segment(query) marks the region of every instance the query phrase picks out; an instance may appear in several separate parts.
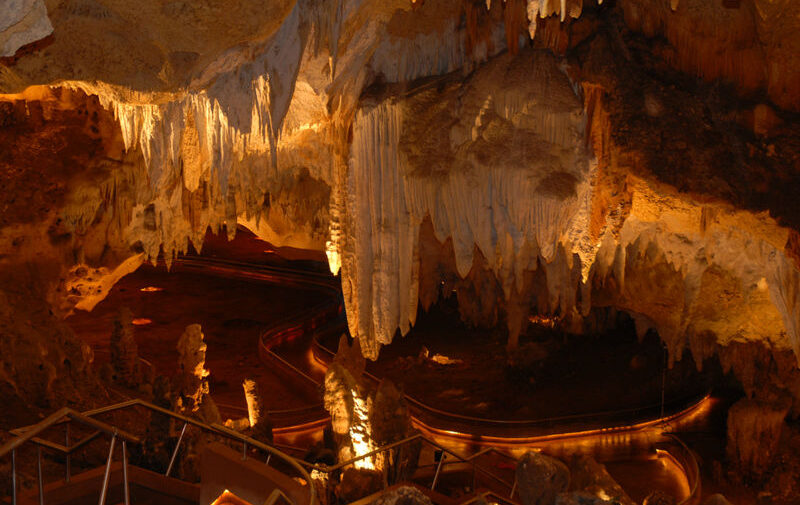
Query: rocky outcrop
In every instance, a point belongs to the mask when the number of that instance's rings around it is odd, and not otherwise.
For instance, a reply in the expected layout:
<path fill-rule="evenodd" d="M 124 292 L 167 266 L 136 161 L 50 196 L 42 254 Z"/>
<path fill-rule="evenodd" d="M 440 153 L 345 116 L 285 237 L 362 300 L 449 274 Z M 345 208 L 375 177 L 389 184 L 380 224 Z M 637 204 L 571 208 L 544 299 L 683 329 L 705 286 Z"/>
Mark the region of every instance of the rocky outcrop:
<path fill-rule="evenodd" d="M 53 314 L 44 302 L 41 293 L 8 292 L 0 289 L 0 386 L 0 397 L 5 398 L 10 411 L 4 418 L 3 428 L 11 429 L 37 421 L 36 412 L 51 411 L 66 404 L 80 408 L 92 406 L 109 399 L 92 366 L 94 356 L 88 345 L 75 336 L 69 327 Z M 13 279 L 0 274 L 0 285 L 15 286 L 21 290 L 30 289 L 32 284 L 18 284 L 27 276 L 16 277 L 11 284 L 3 284 Z"/>
<path fill-rule="evenodd" d="M 372 429 L 372 436 L 376 446 L 381 447 L 409 438 L 418 433 L 412 424 L 407 402 L 403 393 L 397 389 L 391 381 L 384 379 L 379 385 L 374 395 L 369 415 L 370 422 Z M 422 446 L 421 441 L 415 441 L 397 447 L 389 451 L 384 459 L 385 474 L 389 485 L 401 482 L 409 482 L 416 471 Z"/>

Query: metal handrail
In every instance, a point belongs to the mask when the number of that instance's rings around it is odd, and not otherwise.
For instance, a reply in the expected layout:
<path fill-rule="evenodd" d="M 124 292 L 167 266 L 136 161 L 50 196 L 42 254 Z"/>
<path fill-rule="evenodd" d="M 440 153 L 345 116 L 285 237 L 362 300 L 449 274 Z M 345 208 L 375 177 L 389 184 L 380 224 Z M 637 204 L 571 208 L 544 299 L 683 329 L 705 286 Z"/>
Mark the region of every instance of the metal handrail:
<path fill-rule="evenodd" d="M 92 416 L 135 406 L 140 406 L 184 422 L 202 429 L 240 442 L 248 446 L 260 449 L 285 461 L 296 470 L 307 483 L 311 493 L 310 505 L 315 505 L 316 497 L 312 480 L 310 476 L 297 459 L 269 445 L 263 443 L 220 424 L 209 424 L 187 416 L 174 412 L 141 399 L 136 398 L 117 404 L 88 411 L 85 415 Z"/>
<path fill-rule="evenodd" d="M 678 445 L 683 453 L 683 457 L 678 460 L 687 476 L 691 473 L 693 478 L 691 484 L 689 496 L 675 505 L 687 505 L 698 502 L 700 497 L 701 485 L 700 468 L 694 453 L 678 436 L 673 433 L 666 432 L 662 434 Z M 689 468 L 686 468 L 688 463 Z"/>
<path fill-rule="evenodd" d="M 52 414 L 37 424 L 13 430 L 9 432 L 17 437 L 0 446 L 0 457 L 5 456 L 12 451 L 26 442 L 30 441 L 65 454 L 71 453 L 72 449 L 45 440 L 39 439 L 38 435 L 51 427 L 62 423 L 66 418 L 94 428 L 99 432 L 118 437 L 126 441 L 137 444 L 141 442 L 139 438 L 115 427 L 91 418 L 87 415 L 65 407 Z"/>
<path fill-rule="evenodd" d="M 62 408 L 39 423 L 11 431 L 16 437 L 0 447 L 0 457 L 11 453 L 13 462 L 17 448 L 29 440 L 39 446 L 44 446 L 66 454 L 74 452 L 74 446 L 67 448 L 40 439 L 36 436 L 53 426 L 73 420 L 89 426 L 112 436 L 101 497 L 101 505 L 104 500 L 115 441 L 119 437 L 123 442 L 123 468 L 127 474 L 126 447 L 127 442 L 139 444 L 141 439 L 117 428 L 92 418 L 94 416 L 136 406 L 143 407 L 150 410 L 184 422 L 181 436 L 173 452 L 167 474 L 169 474 L 178 451 L 186 426 L 192 425 L 211 433 L 241 442 L 243 446 L 243 457 L 246 458 L 248 446 L 268 452 L 269 458 L 276 456 L 287 463 L 300 475 L 309 491 L 309 505 L 316 505 L 318 501 L 314 484 L 308 472 L 296 459 L 271 446 L 218 424 L 208 424 L 193 418 L 174 412 L 141 399 L 132 399 L 127 401 L 91 410 L 81 413 L 68 408 Z M 13 479 L 12 503 L 16 503 L 16 478 Z M 12 463 L 12 469 L 15 478 L 15 467 Z M 42 499 L 40 492 L 40 504 Z"/>

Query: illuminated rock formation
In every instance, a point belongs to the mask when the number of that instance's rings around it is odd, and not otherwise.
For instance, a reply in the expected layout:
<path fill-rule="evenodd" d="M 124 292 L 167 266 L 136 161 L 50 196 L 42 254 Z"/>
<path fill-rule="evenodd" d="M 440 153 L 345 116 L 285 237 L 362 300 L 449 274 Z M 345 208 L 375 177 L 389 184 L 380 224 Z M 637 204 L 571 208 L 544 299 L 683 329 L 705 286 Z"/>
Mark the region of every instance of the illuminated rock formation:
<path fill-rule="evenodd" d="M 592 456 L 580 455 L 574 457 L 569 461 L 570 477 L 570 491 L 584 492 L 601 499 L 622 505 L 634 505 L 634 502 L 608 472 L 605 466 L 598 463 Z M 649 505 L 657 505 L 655 501 L 651 500 Z"/>
<path fill-rule="evenodd" d="M 243 386 L 248 412 L 248 419 L 251 427 L 253 427 L 261 421 L 262 414 L 266 414 L 266 410 L 263 406 L 257 383 L 250 379 L 244 379 Z"/>
<path fill-rule="evenodd" d="M 205 367 L 205 359 L 207 346 L 204 341 L 204 337 L 200 324 L 193 324 L 188 326 L 178 341 L 177 348 L 179 354 L 178 367 L 179 373 L 177 377 L 177 407 L 178 411 L 197 413 L 209 422 L 219 423 L 221 420 L 219 412 L 211 397 L 208 379 L 210 372 Z"/>
<path fill-rule="evenodd" d="M 357 339 L 352 346 L 347 341 L 347 337 L 343 335 L 334 361 L 326 372 L 324 384 L 324 406 L 331 416 L 332 427 L 339 447 L 339 463 L 365 455 L 378 447 L 372 437 L 372 427 L 369 416 L 372 402 L 362 376 L 364 371 L 365 364 Z M 352 465 L 356 470 L 373 470 L 382 468 L 382 455 L 362 457 Z"/>

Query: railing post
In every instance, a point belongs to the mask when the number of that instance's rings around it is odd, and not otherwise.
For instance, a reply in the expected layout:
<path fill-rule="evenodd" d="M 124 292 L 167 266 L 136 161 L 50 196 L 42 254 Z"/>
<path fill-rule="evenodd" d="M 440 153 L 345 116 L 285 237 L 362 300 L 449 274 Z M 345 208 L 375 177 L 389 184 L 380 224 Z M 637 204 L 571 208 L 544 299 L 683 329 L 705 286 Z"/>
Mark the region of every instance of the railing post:
<path fill-rule="evenodd" d="M 42 462 L 41 459 L 41 446 L 37 444 L 37 456 L 38 490 L 38 494 L 39 504 L 42 505 L 44 504 L 43 488 Z"/>
<path fill-rule="evenodd" d="M 65 482 L 69 483 L 71 476 L 71 454 L 67 451 L 65 459 Z M 70 440 L 69 421 L 65 425 L 65 446 L 69 451 L 70 445 Z"/>
<path fill-rule="evenodd" d="M 242 456 L 242 460 L 245 461 L 246 461 L 247 457 L 247 442 L 243 442 Z"/>
<path fill-rule="evenodd" d="M 442 452 L 434 477 L 433 482 L 431 488 L 431 490 L 435 490 L 436 485 L 437 485 L 440 472 L 441 469 L 444 461 L 447 455 L 447 453 L 446 452 Z"/>
<path fill-rule="evenodd" d="M 183 438 L 188 424 L 186 421 L 183 426 L 178 439 L 175 447 L 172 454 L 168 467 L 165 473 L 165 476 L 169 476 L 173 467 L 175 460 Z"/>
<path fill-rule="evenodd" d="M 509 497 L 512 501 L 516 490 L 518 479 L 515 474 L 515 478 L 512 487 Z"/>
<path fill-rule="evenodd" d="M 477 488 L 477 468 L 475 463 L 473 460 L 472 467 L 473 473 L 472 485 L 472 489 L 473 493 L 475 493 Z"/>
<path fill-rule="evenodd" d="M 128 474 L 127 442 L 124 439 L 122 442 L 122 459 L 123 481 L 123 490 L 124 494 L 123 498 L 124 502 L 124 505 L 130 505 L 130 494 Z"/>
<path fill-rule="evenodd" d="M 265 464 L 268 466 L 269 466 L 272 455 L 272 453 L 268 453 Z"/>
<path fill-rule="evenodd" d="M 104 505 L 106 500 L 111 467 L 112 462 L 113 452 L 115 445 L 117 435 L 116 432 L 112 435 L 103 481 L 99 501 L 99 505 Z"/>
<path fill-rule="evenodd" d="M 16 449 L 11 450 L 12 472 L 12 505 L 17 505 L 17 489 L 16 466 Z"/>

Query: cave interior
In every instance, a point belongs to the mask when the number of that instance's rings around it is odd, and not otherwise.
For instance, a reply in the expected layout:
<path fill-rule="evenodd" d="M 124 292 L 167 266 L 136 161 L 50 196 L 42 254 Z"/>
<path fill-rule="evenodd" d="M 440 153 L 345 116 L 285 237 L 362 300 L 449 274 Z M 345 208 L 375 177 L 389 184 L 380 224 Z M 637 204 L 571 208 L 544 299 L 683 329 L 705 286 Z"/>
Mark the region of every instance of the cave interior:
<path fill-rule="evenodd" d="M 0 503 L 391 505 L 800 505 L 800 1 L 781 0 L 4 0 L 0 10 Z"/>

